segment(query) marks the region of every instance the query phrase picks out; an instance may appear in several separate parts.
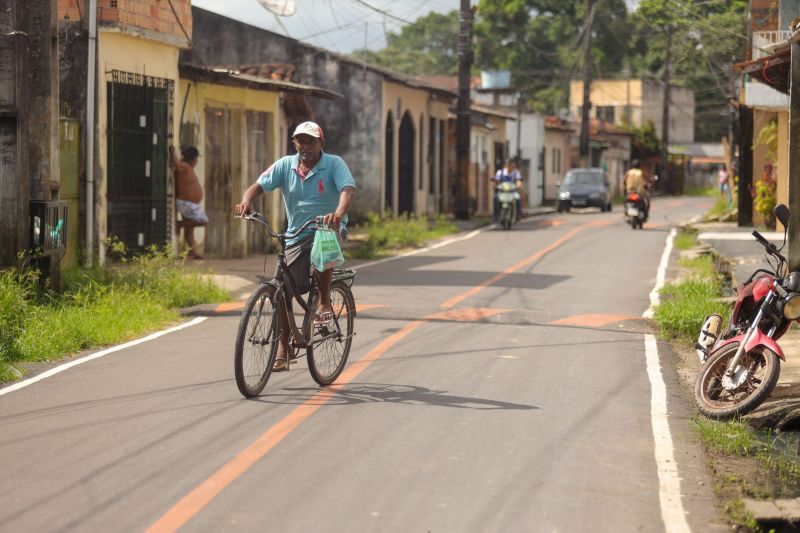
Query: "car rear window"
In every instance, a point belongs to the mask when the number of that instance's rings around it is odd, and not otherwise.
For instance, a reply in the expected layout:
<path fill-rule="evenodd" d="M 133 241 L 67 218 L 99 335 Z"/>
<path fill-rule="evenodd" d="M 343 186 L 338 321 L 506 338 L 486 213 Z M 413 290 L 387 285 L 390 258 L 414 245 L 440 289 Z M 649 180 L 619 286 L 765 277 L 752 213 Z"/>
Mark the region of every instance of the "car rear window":
<path fill-rule="evenodd" d="M 569 171 L 565 177 L 565 184 L 570 185 L 600 185 L 603 183 L 602 174 L 600 173 L 588 171 Z"/>

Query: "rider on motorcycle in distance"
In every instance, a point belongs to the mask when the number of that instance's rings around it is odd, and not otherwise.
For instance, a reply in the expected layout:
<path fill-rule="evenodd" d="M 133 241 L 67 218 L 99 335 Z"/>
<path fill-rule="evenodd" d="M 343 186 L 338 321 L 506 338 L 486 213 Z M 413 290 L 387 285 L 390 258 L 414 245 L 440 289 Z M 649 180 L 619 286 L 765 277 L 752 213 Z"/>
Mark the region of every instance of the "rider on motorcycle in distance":
<path fill-rule="evenodd" d="M 514 192 L 516 216 L 514 222 L 519 221 L 521 214 L 521 197 L 519 191 L 522 187 L 522 178 L 521 174 L 517 168 L 515 161 L 511 159 L 506 159 L 502 168 L 498 170 L 492 180 L 494 183 L 495 190 L 493 202 L 493 222 L 498 222 L 498 216 L 500 209 L 496 188 L 497 184 L 504 182 L 509 182 L 514 184 L 516 189 Z"/>
<path fill-rule="evenodd" d="M 636 192 L 644 199 L 645 220 L 649 217 L 650 200 L 649 191 L 654 185 L 654 181 L 652 177 L 646 174 L 641 170 L 639 161 L 635 159 L 632 162 L 632 167 L 626 172 L 624 180 L 625 195 L 631 192 Z"/>

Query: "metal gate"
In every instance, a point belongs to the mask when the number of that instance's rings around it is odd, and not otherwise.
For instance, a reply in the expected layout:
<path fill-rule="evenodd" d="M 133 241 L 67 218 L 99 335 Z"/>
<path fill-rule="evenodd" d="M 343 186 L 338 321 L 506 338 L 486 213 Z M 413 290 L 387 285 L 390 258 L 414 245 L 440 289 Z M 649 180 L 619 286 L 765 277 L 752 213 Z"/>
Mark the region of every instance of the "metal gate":
<path fill-rule="evenodd" d="M 112 70 L 111 81 L 107 83 L 108 119 L 108 235 L 118 238 L 132 251 L 138 251 L 150 245 L 163 245 L 171 239 L 170 222 L 173 218 L 173 184 L 168 182 L 168 148 L 167 136 L 172 133 L 172 123 L 174 84 L 171 80 Z"/>

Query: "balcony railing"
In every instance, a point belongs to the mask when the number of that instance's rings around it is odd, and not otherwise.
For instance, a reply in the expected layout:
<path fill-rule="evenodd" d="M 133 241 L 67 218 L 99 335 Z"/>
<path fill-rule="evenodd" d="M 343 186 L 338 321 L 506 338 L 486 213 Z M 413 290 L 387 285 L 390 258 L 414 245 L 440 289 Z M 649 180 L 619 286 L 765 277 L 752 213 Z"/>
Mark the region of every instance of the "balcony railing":
<path fill-rule="evenodd" d="M 759 59 L 767 56 L 772 53 L 770 47 L 775 44 L 783 42 L 787 40 L 791 37 L 792 31 L 776 30 L 774 31 L 768 31 L 754 32 L 752 38 L 752 59 Z"/>

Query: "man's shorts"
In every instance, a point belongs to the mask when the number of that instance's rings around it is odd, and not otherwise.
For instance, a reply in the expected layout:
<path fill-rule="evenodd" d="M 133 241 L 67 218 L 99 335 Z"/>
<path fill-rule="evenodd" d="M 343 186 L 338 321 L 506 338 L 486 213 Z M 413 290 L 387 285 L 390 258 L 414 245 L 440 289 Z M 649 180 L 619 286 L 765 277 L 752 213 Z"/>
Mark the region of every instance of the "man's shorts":
<path fill-rule="evenodd" d="M 312 235 L 287 247 L 285 251 L 285 255 L 288 269 L 295 281 L 299 294 L 306 294 L 310 289 L 310 277 L 312 272 L 312 268 L 310 256 L 313 243 L 313 233 Z M 347 229 L 343 226 L 338 235 L 340 244 L 347 239 Z"/>
<path fill-rule="evenodd" d="M 209 220 L 207 216 L 202 209 L 199 204 L 193 202 L 177 199 L 176 204 L 178 210 L 184 220 L 190 220 L 199 223 L 207 224 Z"/>

